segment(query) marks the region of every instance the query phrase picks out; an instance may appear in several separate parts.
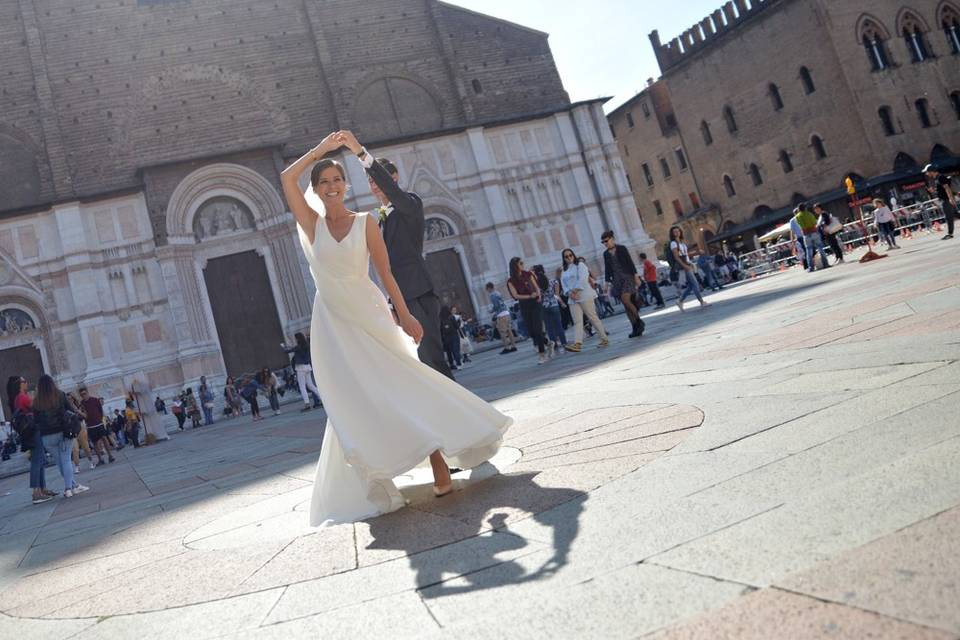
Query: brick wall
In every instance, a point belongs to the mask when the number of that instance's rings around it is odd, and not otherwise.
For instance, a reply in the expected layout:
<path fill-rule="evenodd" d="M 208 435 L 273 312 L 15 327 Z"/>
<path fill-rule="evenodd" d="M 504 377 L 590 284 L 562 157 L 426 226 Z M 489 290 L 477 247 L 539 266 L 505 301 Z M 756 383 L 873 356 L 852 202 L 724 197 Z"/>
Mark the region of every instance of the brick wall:
<path fill-rule="evenodd" d="M 317 143 L 322 136 L 338 127 L 353 127 L 366 140 L 412 135 L 481 119 L 502 118 L 568 103 L 551 57 L 545 35 L 427 0 L 397 0 L 359 3 L 352 0 L 187 0 L 176 2 L 104 2 L 100 0 L 13 0 L 0 4 L 0 51 L 5 66 L 0 78 L 0 146 L 6 149 L 23 140 L 25 149 L 0 175 L 0 211 L 139 186 L 137 168 L 284 144 L 297 153 Z M 485 88 L 481 99 L 467 100 L 477 77 Z M 364 106 L 357 99 L 368 89 Z"/>

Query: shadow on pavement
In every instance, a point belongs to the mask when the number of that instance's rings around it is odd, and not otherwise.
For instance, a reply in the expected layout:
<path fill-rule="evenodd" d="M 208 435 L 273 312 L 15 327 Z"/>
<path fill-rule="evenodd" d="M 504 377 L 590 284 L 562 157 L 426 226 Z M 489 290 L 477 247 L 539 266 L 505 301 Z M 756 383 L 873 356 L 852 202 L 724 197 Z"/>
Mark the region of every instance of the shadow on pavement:
<path fill-rule="evenodd" d="M 573 543 L 579 531 L 579 519 L 588 498 L 584 492 L 572 489 L 541 487 L 534 481 L 539 472 L 523 472 L 496 476 L 452 496 L 449 502 L 437 501 L 412 506 L 435 514 L 452 518 L 475 530 L 493 530 L 494 534 L 478 538 L 462 553 L 445 554 L 439 558 L 437 554 L 419 553 L 415 541 L 397 535 L 388 518 L 379 518 L 368 521 L 373 542 L 366 548 L 400 550 L 407 555 L 411 568 L 417 573 L 416 582 L 424 597 L 433 598 L 539 580 L 550 577 L 566 564 Z M 517 518 L 518 512 L 532 514 L 531 519 L 551 531 L 551 555 L 531 571 L 517 560 L 545 549 L 539 544 L 524 552 L 529 543 L 525 538 L 505 530 L 510 518 L 511 525 L 526 518 Z M 566 506 L 563 521 L 545 517 L 546 513 L 560 505 Z M 513 556 L 507 560 L 496 558 L 500 554 Z"/>

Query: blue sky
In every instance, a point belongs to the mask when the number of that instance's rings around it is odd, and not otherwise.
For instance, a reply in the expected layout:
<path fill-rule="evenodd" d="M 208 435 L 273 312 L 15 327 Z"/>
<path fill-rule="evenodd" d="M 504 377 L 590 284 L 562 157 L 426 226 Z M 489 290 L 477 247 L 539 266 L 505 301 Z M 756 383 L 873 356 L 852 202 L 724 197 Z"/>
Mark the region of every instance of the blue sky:
<path fill-rule="evenodd" d="M 566 89 L 573 101 L 603 96 L 615 96 L 605 107 L 608 112 L 643 88 L 648 77 L 659 77 L 659 70 L 648 37 L 650 31 L 658 29 L 664 43 L 686 30 L 723 4 L 723 0 L 675 0 L 671 3 L 659 0 L 537 0 L 445 0 L 450 3 L 549 33 L 551 48 Z"/>

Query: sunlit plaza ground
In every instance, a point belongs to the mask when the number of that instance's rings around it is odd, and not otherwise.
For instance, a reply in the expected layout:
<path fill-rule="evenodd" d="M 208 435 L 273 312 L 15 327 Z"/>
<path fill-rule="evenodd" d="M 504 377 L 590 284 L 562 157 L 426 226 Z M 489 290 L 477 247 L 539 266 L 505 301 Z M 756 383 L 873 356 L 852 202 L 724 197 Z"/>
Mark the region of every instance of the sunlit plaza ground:
<path fill-rule="evenodd" d="M 647 334 L 631 341 L 623 316 L 611 320 L 613 346 L 602 350 L 589 340 L 581 354 L 567 354 L 539 367 L 528 342 L 516 354 L 482 353 L 457 378 L 516 420 L 495 463 L 455 476 L 461 491 L 438 500 L 432 496 L 426 469 L 403 480 L 410 507 L 366 522 L 312 531 L 306 513 L 324 424 L 320 412 L 302 414 L 294 408 L 255 425 L 246 418 L 182 433 L 154 446 L 120 452 L 117 462 L 79 475 L 91 492 L 32 506 L 25 474 L 0 480 L 0 638 L 441 637 L 472 638 L 633 638 L 653 634 L 658 638 L 956 638 L 960 632 L 960 418 L 960 245 L 923 235 L 879 262 L 846 264 L 810 275 L 798 269 L 736 285 L 709 297 L 711 309 L 666 310 L 646 315 Z M 49 468 L 48 482 L 59 489 L 57 471 Z"/>

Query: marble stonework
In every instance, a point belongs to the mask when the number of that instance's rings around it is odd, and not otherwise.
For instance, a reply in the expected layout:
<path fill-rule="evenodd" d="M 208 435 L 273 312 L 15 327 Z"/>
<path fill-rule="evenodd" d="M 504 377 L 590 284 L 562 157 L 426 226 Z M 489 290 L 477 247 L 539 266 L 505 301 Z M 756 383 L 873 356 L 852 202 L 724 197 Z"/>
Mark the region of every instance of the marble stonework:
<path fill-rule="evenodd" d="M 226 374 L 203 272 L 208 260 L 252 250 L 264 258 L 283 333 L 288 336 L 309 326 L 314 288 L 302 256 L 294 224 L 277 187 L 279 176 L 250 161 L 214 158 L 194 164 L 170 185 L 164 212 L 151 213 L 153 202 L 144 191 L 107 199 L 68 203 L 0 222 L 0 309 L 18 308 L 12 328 L 31 324 L 45 337 L 40 349 L 49 368 L 66 387 L 89 384 L 110 400 L 120 400 L 122 376 L 141 369 L 160 382 L 156 391 L 166 396 L 206 374 L 216 393 Z M 399 168 L 401 186 L 422 196 L 426 215 L 425 254 L 453 249 L 459 258 L 472 306 L 483 319 L 490 302 L 483 287 L 488 281 L 504 287 L 510 257 L 521 256 L 530 264 L 544 264 L 552 274 L 564 246 L 587 258 L 594 273 L 603 273 L 598 236 L 609 227 L 635 253 L 653 249 L 633 202 L 615 143 L 603 117 L 600 100 L 507 125 L 472 128 L 422 140 L 369 148 L 375 155 L 391 159 Z M 339 154 L 352 186 L 347 205 L 360 211 L 378 207 L 359 162 L 347 153 Z M 0 336 L 0 350 L 11 345 L 10 335 Z M 273 172 L 294 158 L 277 159 Z"/>

